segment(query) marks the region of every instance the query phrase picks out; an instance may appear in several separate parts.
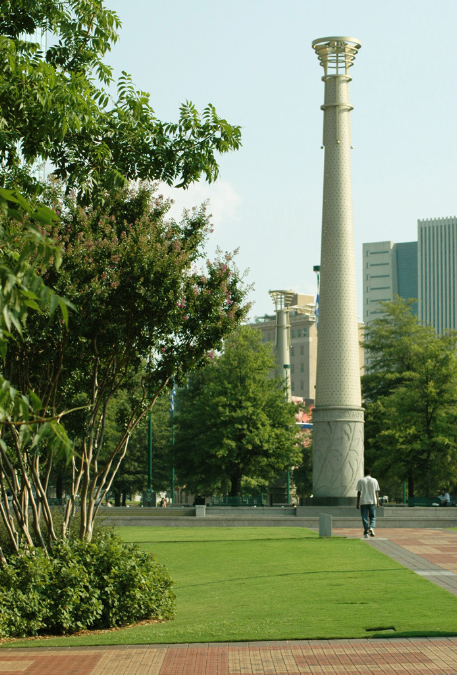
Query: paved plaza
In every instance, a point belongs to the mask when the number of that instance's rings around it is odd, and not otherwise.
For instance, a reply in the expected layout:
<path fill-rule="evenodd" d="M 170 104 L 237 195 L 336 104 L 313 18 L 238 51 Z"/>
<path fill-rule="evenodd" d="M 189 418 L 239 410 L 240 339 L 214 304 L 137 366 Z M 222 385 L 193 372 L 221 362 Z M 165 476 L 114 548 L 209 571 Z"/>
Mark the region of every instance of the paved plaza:
<path fill-rule="evenodd" d="M 279 675 L 309 673 L 323 674 L 368 673 L 379 675 L 383 673 L 408 673 L 457 675 L 457 618 L 452 615 L 449 619 L 449 632 L 456 632 L 456 637 L 389 638 L 360 640 L 333 640 L 169 645 L 46 648 L 43 640 L 43 647 L 26 649 L 5 648 L 0 651 L 0 674 L 26 673 L 30 675 L 252 675 Z M 367 545 L 375 547 L 431 581 L 444 587 L 457 596 L 457 533 L 435 529 L 381 529 L 378 536 L 367 541 Z M 333 531 L 335 535 L 355 537 L 360 535 L 353 529 Z"/>

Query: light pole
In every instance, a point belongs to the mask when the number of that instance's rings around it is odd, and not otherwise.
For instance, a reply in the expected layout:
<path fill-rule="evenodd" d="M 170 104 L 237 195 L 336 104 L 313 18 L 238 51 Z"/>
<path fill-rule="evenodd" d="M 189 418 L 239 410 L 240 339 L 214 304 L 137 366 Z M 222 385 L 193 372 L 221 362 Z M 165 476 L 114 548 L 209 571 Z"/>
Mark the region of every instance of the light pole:
<path fill-rule="evenodd" d="M 314 40 L 312 46 L 324 71 L 323 80 L 325 87 L 323 146 L 325 150 L 319 304 L 319 329 L 315 405 L 313 412 L 313 494 L 315 504 L 332 505 L 355 505 L 357 480 L 363 475 L 363 411 L 361 404 L 358 321 L 357 313 L 350 157 L 351 145 L 349 87 L 349 71 L 361 46 L 360 40 L 348 37 L 327 37 Z"/>
<path fill-rule="evenodd" d="M 171 501 L 173 505 L 175 501 L 175 478 L 174 455 L 174 400 L 176 391 L 175 390 L 174 377 L 172 387 L 170 398 L 170 412 L 171 416 L 172 436 L 172 464 L 171 487 Z"/>
<path fill-rule="evenodd" d="M 293 291 L 283 290 L 274 290 L 269 292 L 275 304 L 276 321 L 275 342 L 280 377 L 283 379 L 285 386 L 285 395 L 287 400 L 291 401 L 290 354 L 291 341 L 290 336 L 290 327 L 289 308 L 294 294 Z M 286 479 L 287 491 L 287 503 L 290 504 L 290 467 L 288 467 Z"/>

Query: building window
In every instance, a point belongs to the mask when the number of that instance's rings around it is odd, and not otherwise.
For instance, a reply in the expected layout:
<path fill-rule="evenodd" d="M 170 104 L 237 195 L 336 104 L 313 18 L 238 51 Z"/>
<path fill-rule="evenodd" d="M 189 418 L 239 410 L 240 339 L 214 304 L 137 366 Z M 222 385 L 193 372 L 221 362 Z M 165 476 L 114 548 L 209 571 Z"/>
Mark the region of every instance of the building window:
<path fill-rule="evenodd" d="M 294 338 L 295 338 L 295 331 L 293 328 L 291 332 L 291 337 Z"/>
<path fill-rule="evenodd" d="M 301 335 L 301 329 L 298 329 L 298 336 L 300 339 Z"/>
<path fill-rule="evenodd" d="M 304 389 L 304 382 L 302 381 L 300 381 L 300 388 L 302 392 Z"/>
<path fill-rule="evenodd" d="M 293 375 L 294 371 L 294 367 L 292 364 L 291 368 L 291 372 Z"/>
<path fill-rule="evenodd" d="M 304 355 L 304 345 L 301 345 L 300 348 L 300 355 Z"/>
<path fill-rule="evenodd" d="M 307 333 L 307 329 L 303 329 L 303 336 L 306 337 Z"/>
<path fill-rule="evenodd" d="M 291 389 L 293 393 L 295 389 L 294 381 L 292 381 L 291 384 Z"/>
<path fill-rule="evenodd" d="M 301 373 L 304 373 L 304 365 L 302 362 L 301 367 Z"/>
<path fill-rule="evenodd" d="M 294 355 L 294 347 L 291 347 L 290 352 L 291 357 L 295 356 Z"/>

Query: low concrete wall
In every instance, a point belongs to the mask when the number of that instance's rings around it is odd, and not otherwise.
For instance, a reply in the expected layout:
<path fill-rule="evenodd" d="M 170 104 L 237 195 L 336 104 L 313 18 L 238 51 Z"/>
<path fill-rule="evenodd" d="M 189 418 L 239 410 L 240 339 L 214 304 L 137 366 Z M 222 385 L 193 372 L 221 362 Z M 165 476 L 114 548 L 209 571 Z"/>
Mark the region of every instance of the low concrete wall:
<path fill-rule="evenodd" d="M 319 529 L 319 513 L 326 513 L 332 516 L 332 528 L 362 528 L 360 512 L 353 507 L 299 507 L 295 509 L 271 507 L 260 508 L 246 507 L 207 507 L 205 517 L 195 518 L 195 507 L 185 508 L 172 507 L 168 509 L 156 508 L 105 508 L 99 511 L 98 520 L 106 525 L 156 527 L 160 526 L 191 527 L 300 527 Z M 378 507 L 377 513 L 376 529 L 389 528 L 442 528 L 457 527 L 457 508 L 421 507 L 404 508 L 386 507 Z"/>
<path fill-rule="evenodd" d="M 106 524 L 120 526 L 140 526 L 157 527 L 161 526 L 190 527 L 315 527 L 318 519 L 307 520 L 303 523 L 303 519 L 291 518 L 265 518 L 261 519 L 243 518 L 225 518 L 221 517 L 215 518 L 208 516 L 201 518 L 192 517 L 176 518 L 126 518 L 121 516 L 118 518 L 105 521 Z"/>
<path fill-rule="evenodd" d="M 112 518 L 117 519 L 120 517 L 132 518 L 136 517 L 141 518 L 145 517 L 150 518 L 177 518 L 189 516 L 195 516 L 195 507 L 172 507 L 168 508 L 154 507 L 144 507 L 146 508 L 136 507 L 129 508 L 127 507 L 115 507 L 111 508 L 105 508 L 99 509 L 97 516 L 101 518 L 108 519 Z"/>

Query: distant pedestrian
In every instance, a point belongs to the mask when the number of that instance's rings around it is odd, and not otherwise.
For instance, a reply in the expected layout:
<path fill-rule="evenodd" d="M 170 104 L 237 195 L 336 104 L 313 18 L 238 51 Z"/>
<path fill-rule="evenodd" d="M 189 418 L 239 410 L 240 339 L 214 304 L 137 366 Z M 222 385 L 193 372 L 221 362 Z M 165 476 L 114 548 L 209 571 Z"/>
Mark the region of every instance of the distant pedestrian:
<path fill-rule="evenodd" d="M 449 493 L 442 489 L 440 494 L 438 495 L 438 499 L 441 501 L 440 506 L 450 506 L 450 498 Z"/>
<path fill-rule="evenodd" d="M 379 506 L 379 496 L 380 488 L 377 480 L 371 476 L 371 469 L 366 468 L 364 472 L 364 478 L 360 479 L 357 484 L 357 509 L 361 509 L 361 514 L 364 530 L 364 539 L 375 536 L 374 530 L 376 521 L 376 507 Z"/>

